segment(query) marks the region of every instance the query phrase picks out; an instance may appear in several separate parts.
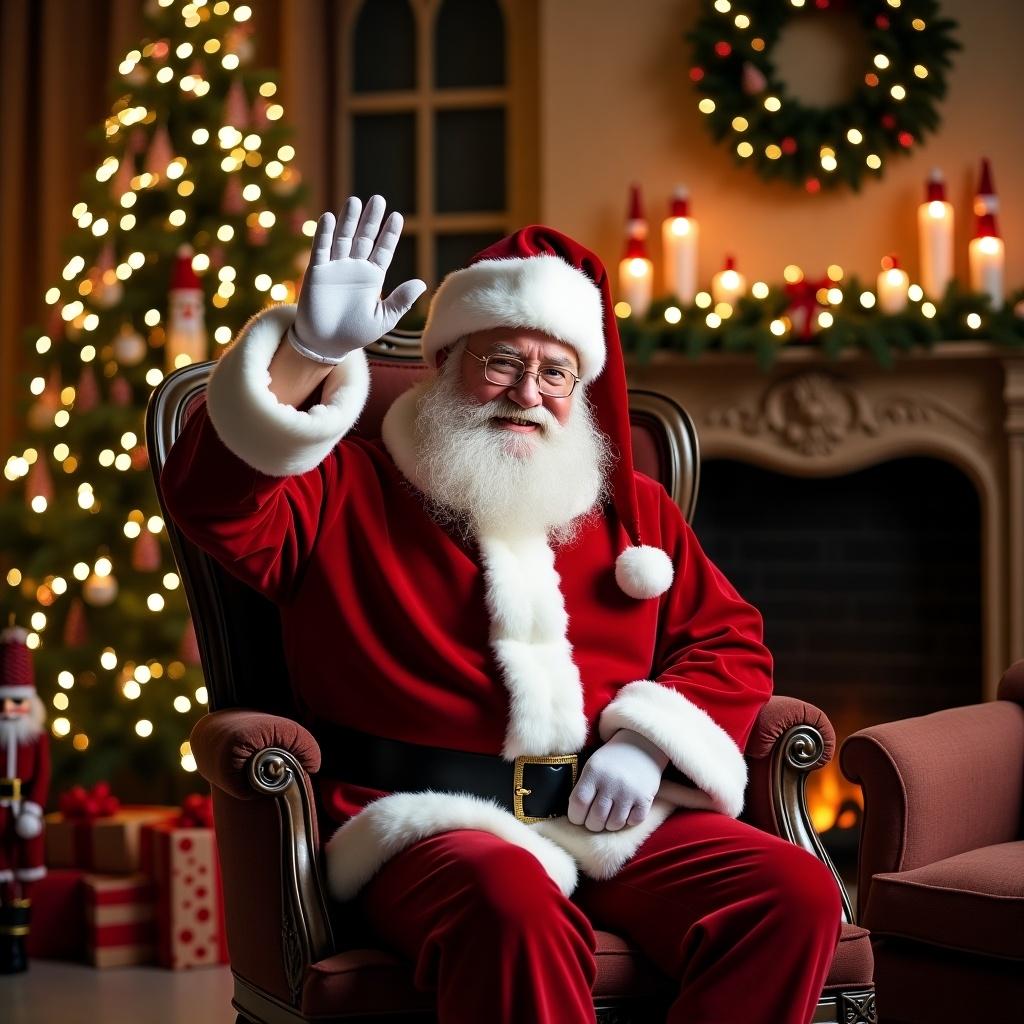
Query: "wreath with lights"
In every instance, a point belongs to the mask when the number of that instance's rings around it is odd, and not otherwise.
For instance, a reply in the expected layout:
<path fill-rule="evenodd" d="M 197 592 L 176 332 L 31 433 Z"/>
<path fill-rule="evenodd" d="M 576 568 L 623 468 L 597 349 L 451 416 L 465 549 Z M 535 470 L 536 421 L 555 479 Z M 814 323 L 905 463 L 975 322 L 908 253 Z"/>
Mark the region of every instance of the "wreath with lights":
<path fill-rule="evenodd" d="M 937 105 L 945 95 L 952 52 L 961 48 L 953 35 L 957 23 L 940 15 L 937 0 L 709 0 L 709 8 L 688 35 L 695 54 L 689 76 L 702 96 L 698 105 L 715 140 L 728 142 L 738 164 L 750 164 L 764 180 L 785 179 L 813 193 L 846 184 L 858 190 L 864 178 L 880 178 L 890 156 L 908 153 L 941 123 Z M 870 61 L 854 94 L 842 103 L 825 107 L 810 106 L 789 95 L 771 57 L 781 33 L 793 16 L 812 11 L 823 17 L 836 12 L 853 12 L 866 34 Z"/>

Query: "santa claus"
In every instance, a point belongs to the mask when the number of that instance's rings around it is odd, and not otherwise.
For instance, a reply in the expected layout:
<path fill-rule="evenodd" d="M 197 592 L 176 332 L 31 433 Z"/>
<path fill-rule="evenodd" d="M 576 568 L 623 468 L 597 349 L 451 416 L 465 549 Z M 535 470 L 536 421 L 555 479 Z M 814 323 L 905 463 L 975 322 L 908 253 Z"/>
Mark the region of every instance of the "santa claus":
<path fill-rule="evenodd" d="M 624 366 L 605 270 L 596 255 L 550 227 L 527 227 L 490 247 L 443 281 L 433 299 L 421 345 L 436 374 L 394 401 L 377 441 L 350 434 L 371 386 L 363 348 L 388 332 L 426 287 L 407 281 L 382 300 L 381 289 L 403 222 L 375 197 L 320 218 L 298 306 L 269 308 L 246 327 L 212 374 L 205 412 L 193 416 L 168 457 L 162 482 L 170 512 L 187 535 L 242 579 L 278 603 L 295 694 L 325 752 L 320 784 L 326 808 L 342 823 L 327 846 L 328 880 L 337 900 L 357 900 L 375 936 L 413 961 L 417 985 L 435 992 L 442 1022 L 593 1022 L 594 920 L 627 936 L 680 985 L 670 1020 L 806 1022 L 812 1014 L 839 934 L 839 896 L 830 873 L 804 851 L 739 822 L 747 773 L 742 749 L 772 684 L 760 617 L 711 563 L 663 487 L 633 470 Z"/>
<path fill-rule="evenodd" d="M 25 945 L 29 922 L 31 884 L 44 876 L 43 810 L 49 785 L 50 767 L 48 736 L 44 728 L 45 710 L 35 690 L 31 655 L 26 643 L 27 631 L 13 626 L 0 632 L 0 764 L 4 773 L 0 780 L 0 973 L 17 973 L 27 968 Z"/>

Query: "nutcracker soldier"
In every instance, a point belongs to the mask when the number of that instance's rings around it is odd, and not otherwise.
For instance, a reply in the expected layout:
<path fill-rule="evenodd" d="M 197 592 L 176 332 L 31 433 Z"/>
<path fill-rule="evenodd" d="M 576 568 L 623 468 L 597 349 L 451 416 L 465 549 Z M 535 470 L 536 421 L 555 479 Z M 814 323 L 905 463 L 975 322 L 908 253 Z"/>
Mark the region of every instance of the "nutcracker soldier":
<path fill-rule="evenodd" d="M 29 928 L 30 896 L 31 884 L 45 876 L 44 856 L 43 813 L 50 777 L 49 741 L 45 727 L 45 709 L 35 690 L 33 668 L 25 630 L 12 626 L 0 632 L 0 973 L 14 973 L 27 970 L 26 939 Z"/>

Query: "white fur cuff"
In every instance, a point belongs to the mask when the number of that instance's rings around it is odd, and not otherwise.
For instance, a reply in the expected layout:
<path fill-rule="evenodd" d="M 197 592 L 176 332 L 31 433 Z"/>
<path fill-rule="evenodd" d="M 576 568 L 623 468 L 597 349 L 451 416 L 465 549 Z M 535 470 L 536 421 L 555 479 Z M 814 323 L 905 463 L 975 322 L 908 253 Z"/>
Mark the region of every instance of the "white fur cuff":
<path fill-rule="evenodd" d="M 38 804 L 31 801 L 25 801 L 21 803 L 20 810 L 20 814 L 30 814 L 42 819 L 43 815 L 43 808 Z"/>
<path fill-rule="evenodd" d="M 577 882 L 577 867 L 571 856 L 496 804 L 475 796 L 433 792 L 391 794 L 373 802 L 343 825 L 328 842 L 325 850 L 328 887 L 333 897 L 341 902 L 353 898 L 385 862 L 422 839 L 434 835 L 459 829 L 468 829 L 488 832 L 533 854 L 566 896 L 572 894 Z"/>
<path fill-rule="evenodd" d="M 352 426 L 361 413 L 369 392 L 369 370 L 363 351 L 354 352 L 332 370 L 323 385 L 322 402 L 304 412 L 279 402 L 270 390 L 269 366 L 285 333 L 295 320 L 295 306 L 286 305 L 269 308 L 251 319 L 214 369 L 207 390 L 207 410 L 219 437 L 232 452 L 259 472 L 276 477 L 300 474 L 317 467 Z"/>
<path fill-rule="evenodd" d="M 667 780 L 662 782 L 658 796 L 677 806 L 711 809 L 736 818 L 741 813 L 748 770 L 742 753 L 728 734 L 703 710 L 672 689 L 650 680 L 640 680 L 626 685 L 602 713 L 599 724 L 599 735 L 604 742 L 620 729 L 627 728 L 640 734 L 656 745 L 668 756 L 675 767 L 693 781 L 695 788 Z"/>

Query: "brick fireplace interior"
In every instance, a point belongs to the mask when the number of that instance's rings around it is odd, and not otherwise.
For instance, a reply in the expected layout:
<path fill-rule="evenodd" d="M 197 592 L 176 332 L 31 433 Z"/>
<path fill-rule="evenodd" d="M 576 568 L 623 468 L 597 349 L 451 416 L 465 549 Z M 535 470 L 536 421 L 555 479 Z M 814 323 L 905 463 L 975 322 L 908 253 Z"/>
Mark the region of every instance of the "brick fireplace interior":
<path fill-rule="evenodd" d="M 796 477 L 726 458 L 704 461 L 694 526 L 704 547 L 743 596 L 763 611 L 766 641 L 775 658 L 776 691 L 819 705 L 832 721 L 839 741 L 863 726 L 979 701 L 983 697 L 980 516 L 979 495 L 969 478 L 955 466 L 937 458 L 911 457 L 890 460 L 858 471 L 825 477 Z M 860 796 L 834 767 L 813 774 L 808 796 L 810 811 L 838 867 L 846 873 L 854 865 Z"/>

